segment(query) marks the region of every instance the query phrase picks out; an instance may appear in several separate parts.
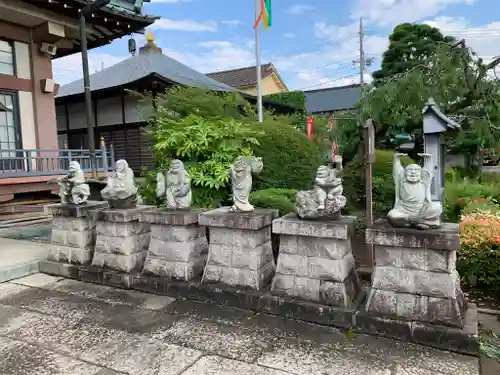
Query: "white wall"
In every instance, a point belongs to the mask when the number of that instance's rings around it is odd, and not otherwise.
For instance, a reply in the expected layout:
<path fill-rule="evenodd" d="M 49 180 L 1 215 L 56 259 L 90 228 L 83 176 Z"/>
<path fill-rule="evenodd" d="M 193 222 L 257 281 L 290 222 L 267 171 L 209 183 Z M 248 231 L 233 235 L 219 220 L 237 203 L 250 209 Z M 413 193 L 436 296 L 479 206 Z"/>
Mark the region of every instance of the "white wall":
<path fill-rule="evenodd" d="M 14 44 L 15 57 L 17 77 L 25 79 L 31 79 L 31 73 L 30 56 L 29 45 L 26 43 L 17 42 L 17 40 Z"/>
<path fill-rule="evenodd" d="M 24 149 L 37 149 L 35 127 L 35 120 L 33 106 L 32 92 L 18 91 L 19 104 L 19 108 L 21 128 L 22 144 Z"/>

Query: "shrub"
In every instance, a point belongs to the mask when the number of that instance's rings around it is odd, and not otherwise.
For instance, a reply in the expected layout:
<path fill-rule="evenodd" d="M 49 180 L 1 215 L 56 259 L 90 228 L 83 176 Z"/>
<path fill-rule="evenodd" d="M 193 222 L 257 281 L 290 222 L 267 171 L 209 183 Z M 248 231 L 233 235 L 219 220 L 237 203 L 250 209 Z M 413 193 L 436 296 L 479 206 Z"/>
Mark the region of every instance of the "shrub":
<path fill-rule="evenodd" d="M 254 147 L 254 154 L 262 158 L 264 166 L 262 171 L 254 180 L 254 189 L 280 188 L 303 189 L 310 187 L 314 180 L 315 174 L 318 167 L 324 161 L 323 156 L 319 147 L 309 140 L 305 134 L 291 127 L 288 123 L 270 118 L 261 123 L 257 123 L 252 127 L 256 130 L 261 131 L 261 135 L 257 136 L 259 146 Z"/>
<path fill-rule="evenodd" d="M 486 210 L 483 208 L 472 210 L 472 213 L 462 217 L 460 225 L 461 247 L 458 257 L 457 268 L 461 276 L 463 282 L 470 287 L 477 288 L 489 292 L 493 292 L 497 297 L 500 290 L 500 212 L 497 205 L 497 212 L 492 212 L 491 207 Z"/>
<path fill-rule="evenodd" d="M 205 118 L 192 114 L 177 120 L 173 120 L 167 117 L 163 117 L 160 113 L 155 119 L 151 132 L 155 140 L 155 151 L 166 161 L 173 158 L 178 158 L 185 162 L 185 166 L 191 177 L 193 188 L 193 206 L 204 207 L 218 207 L 227 199 L 228 193 L 227 187 L 229 180 L 228 169 L 238 155 L 251 155 L 252 147 L 258 145 L 256 137 L 259 133 L 250 127 L 234 119 L 220 118 Z"/>
<path fill-rule="evenodd" d="M 271 189 L 258 190 L 251 193 L 250 198 L 250 203 L 257 207 L 278 209 L 281 216 L 282 216 L 294 211 L 295 203 L 295 196 L 298 190 L 292 189 L 269 188 Z"/>
<path fill-rule="evenodd" d="M 375 162 L 373 165 L 373 178 L 372 180 L 373 188 L 372 192 L 373 196 L 373 205 L 374 213 L 380 215 L 386 215 L 393 207 L 395 195 L 394 183 L 392 169 L 393 169 L 394 151 L 386 150 L 376 150 L 375 155 Z M 344 168 L 344 190 L 351 207 L 364 207 L 365 203 L 365 162 L 363 153 L 358 153 L 353 160 L 346 164 Z M 404 166 L 413 163 L 413 160 L 408 157 L 402 157 L 401 161 Z"/>
<path fill-rule="evenodd" d="M 444 212 L 447 220 L 454 222 L 458 222 L 463 210 L 470 201 L 480 198 L 490 198 L 494 203 L 498 203 L 500 198 L 500 186 L 496 184 L 481 183 L 476 180 L 465 177 L 466 178 L 461 178 L 455 173 L 449 173 L 450 179 L 447 180 L 445 187 L 445 193 Z"/>

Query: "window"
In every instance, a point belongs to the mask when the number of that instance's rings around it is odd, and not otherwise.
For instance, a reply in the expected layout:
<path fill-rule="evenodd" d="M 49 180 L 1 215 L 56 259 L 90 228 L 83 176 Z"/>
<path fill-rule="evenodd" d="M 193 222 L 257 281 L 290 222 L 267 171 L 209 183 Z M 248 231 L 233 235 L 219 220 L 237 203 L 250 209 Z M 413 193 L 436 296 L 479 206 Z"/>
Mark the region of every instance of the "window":
<path fill-rule="evenodd" d="M 14 75 L 14 52 L 12 43 L 8 42 L 4 40 L 0 40 L 0 74 Z"/>
<path fill-rule="evenodd" d="M 14 157 L 13 153 L 6 150 L 14 150 L 18 148 L 19 144 L 19 135 L 17 119 L 16 97 L 14 93 L 0 92 L 0 150 L 2 150 L 2 157 Z"/>

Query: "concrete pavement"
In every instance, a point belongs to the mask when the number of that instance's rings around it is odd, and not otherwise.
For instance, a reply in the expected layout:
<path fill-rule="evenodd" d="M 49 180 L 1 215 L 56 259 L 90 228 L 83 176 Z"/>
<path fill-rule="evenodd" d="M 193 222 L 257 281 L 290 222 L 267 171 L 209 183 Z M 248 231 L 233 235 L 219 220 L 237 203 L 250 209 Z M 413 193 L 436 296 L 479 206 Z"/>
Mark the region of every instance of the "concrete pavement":
<path fill-rule="evenodd" d="M 39 274 L 0 284 L 0 375 L 136 375 L 291 375 L 479 375 L 477 358 L 450 353 L 392 340 L 353 333 L 346 334 L 332 328 L 224 307 L 181 300 L 134 291 L 127 291 Z"/>
<path fill-rule="evenodd" d="M 43 243 L 34 242 L 4 238 L 0 237 L 0 282 L 2 282 L 39 272 L 38 271 L 38 260 L 45 259 L 48 253 L 48 245 Z"/>

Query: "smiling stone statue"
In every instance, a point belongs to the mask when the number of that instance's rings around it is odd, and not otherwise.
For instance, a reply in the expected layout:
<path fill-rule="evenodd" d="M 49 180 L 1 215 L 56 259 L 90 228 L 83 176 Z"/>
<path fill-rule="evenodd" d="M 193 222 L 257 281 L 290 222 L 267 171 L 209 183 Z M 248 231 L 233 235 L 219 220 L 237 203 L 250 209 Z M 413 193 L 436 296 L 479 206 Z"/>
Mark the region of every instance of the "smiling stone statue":
<path fill-rule="evenodd" d="M 419 229 L 437 228 L 441 225 L 442 203 L 431 201 L 431 185 L 433 176 L 432 174 L 433 166 L 430 154 L 419 154 L 424 160 L 424 168 L 416 164 L 411 164 L 403 168 L 400 160 L 401 156 L 406 156 L 406 154 L 396 153 L 394 157 L 393 174 L 395 186 L 395 203 L 394 207 L 388 214 L 388 220 L 393 227 L 413 227 Z"/>

